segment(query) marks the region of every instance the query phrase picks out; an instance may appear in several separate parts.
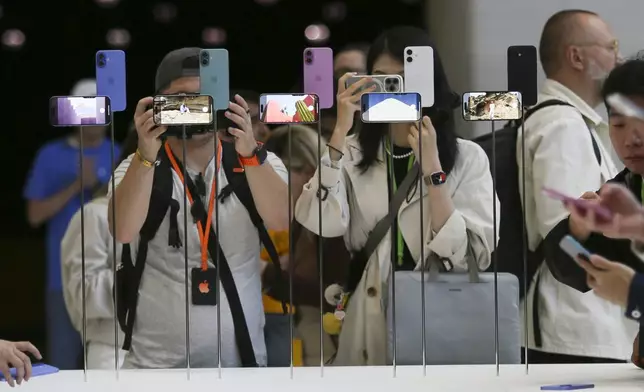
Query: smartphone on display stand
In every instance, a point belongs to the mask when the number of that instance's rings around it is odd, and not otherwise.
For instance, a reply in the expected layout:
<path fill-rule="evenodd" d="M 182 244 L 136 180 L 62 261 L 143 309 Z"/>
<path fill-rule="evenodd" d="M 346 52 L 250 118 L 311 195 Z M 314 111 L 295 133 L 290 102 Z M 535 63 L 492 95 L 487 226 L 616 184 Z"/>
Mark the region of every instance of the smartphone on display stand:
<path fill-rule="evenodd" d="M 200 94 L 211 96 L 213 100 L 214 110 L 227 110 L 229 105 L 229 97 L 230 93 L 229 82 L 229 52 L 225 49 L 203 49 L 200 53 Z"/>
<path fill-rule="evenodd" d="M 637 105 L 631 100 L 619 93 L 614 93 L 607 96 L 606 100 L 609 106 L 613 109 L 618 113 L 624 116 L 638 119 L 644 121 L 644 109 L 643 109 Z"/>
<path fill-rule="evenodd" d="M 592 254 L 575 239 L 570 235 L 566 235 L 560 242 L 560 246 L 562 250 L 572 258 L 576 260 L 578 256 L 586 259 L 587 261 Z"/>
<path fill-rule="evenodd" d="M 361 96 L 361 118 L 364 123 L 408 123 L 420 121 L 421 115 L 421 97 L 419 93 L 408 93 L 366 93 Z"/>
<path fill-rule="evenodd" d="M 31 378 L 41 376 L 58 373 L 59 369 L 55 367 L 42 363 L 34 363 L 32 366 L 32 373 Z M 15 379 L 17 374 L 16 368 L 10 368 L 10 372 L 11 376 Z M 4 375 L 0 373 L 0 381 L 6 381 Z"/>
<path fill-rule="evenodd" d="M 259 111 L 261 121 L 267 124 L 312 124 L 319 122 L 319 107 L 320 105 L 318 96 L 314 94 L 263 94 L 260 96 Z"/>
<path fill-rule="evenodd" d="M 97 95 L 109 97 L 112 107 L 112 111 L 119 112 L 125 110 L 127 106 L 126 85 L 126 61 L 125 52 L 121 50 L 101 50 L 96 53 L 96 59 L 95 63 L 96 73 Z"/>
<path fill-rule="evenodd" d="M 209 95 L 160 95 L 153 98 L 153 120 L 156 125 L 176 126 L 181 125 L 191 126 L 198 125 L 209 125 L 214 122 L 213 105 L 213 98 Z"/>
<path fill-rule="evenodd" d="M 303 82 L 304 92 L 308 94 L 313 94 L 317 96 L 319 101 L 319 107 L 324 110 L 333 107 L 335 95 L 334 91 L 333 52 L 331 48 L 323 47 L 325 48 L 306 48 L 304 51 Z"/>
<path fill-rule="evenodd" d="M 425 108 L 432 107 L 435 101 L 434 84 L 434 51 L 432 47 L 428 46 L 411 46 L 405 48 L 404 77 L 404 91 L 419 93 L 421 97 L 421 107 Z"/>
<path fill-rule="evenodd" d="M 56 96 L 50 98 L 49 104 L 50 122 L 52 126 L 57 127 L 99 126 L 105 126 L 110 124 L 112 120 L 112 112 L 110 99 L 105 96 L 91 96 L 87 97 L 79 96 Z"/>
<path fill-rule="evenodd" d="M 483 121 L 514 120 L 521 119 L 523 110 L 521 93 L 517 92 L 465 92 L 462 97 L 463 118 L 467 121 Z"/>
<path fill-rule="evenodd" d="M 507 50 L 507 67 L 508 91 L 516 91 L 522 94 L 523 101 L 523 105 L 528 106 L 536 105 L 538 92 L 537 87 L 537 50 L 535 46 L 526 45 L 528 46 L 510 46 Z"/>
<path fill-rule="evenodd" d="M 372 87 L 373 87 L 373 90 L 369 92 L 390 92 L 394 93 L 403 92 L 403 88 L 404 82 L 402 76 L 398 75 L 356 75 L 347 79 L 345 86 L 347 88 L 365 78 L 371 78 L 372 81 L 359 88 L 356 92 L 360 92 Z"/>
<path fill-rule="evenodd" d="M 550 188 L 544 187 L 542 190 L 543 194 L 553 199 L 558 200 L 565 203 L 569 203 L 576 206 L 581 209 L 592 209 L 594 212 L 596 218 L 607 222 L 612 220 L 612 214 L 609 210 L 602 206 L 585 199 L 576 198 L 569 196 Z"/>

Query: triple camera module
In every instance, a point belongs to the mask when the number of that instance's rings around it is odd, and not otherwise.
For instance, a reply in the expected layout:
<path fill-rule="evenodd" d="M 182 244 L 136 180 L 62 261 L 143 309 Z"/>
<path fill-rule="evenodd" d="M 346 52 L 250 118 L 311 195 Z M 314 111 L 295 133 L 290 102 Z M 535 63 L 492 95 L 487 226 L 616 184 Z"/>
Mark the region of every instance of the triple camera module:
<path fill-rule="evenodd" d="M 106 58 L 104 53 L 99 53 L 97 57 L 97 63 L 98 67 L 102 68 L 105 67 L 106 63 Z"/>
<path fill-rule="evenodd" d="M 201 61 L 202 65 L 207 66 L 209 63 L 209 56 L 208 52 L 203 51 L 202 53 L 201 51 Z"/>
<path fill-rule="evenodd" d="M 313 55 L 312 51 L 308 50 L 306 51 L 305 52 L 305 63 L 308 64 L 312 64 L 313 60 Z"/>
<path fill-rule="evenodd" d="M 411 56 L 413 53 L 411 49 L 408 49 L 406 52 L 407 56 L 408 56 L 406 60 L 409 64 L 410 63 L 414 60 L 413 59 Z"/>
<path fill-rule="evenodd" d="M 384 81 L 384 90 L 387 92 L 399 92 L 401 91 L 400 86 L 399 79 L 395 78 L 386 78 Z"/>

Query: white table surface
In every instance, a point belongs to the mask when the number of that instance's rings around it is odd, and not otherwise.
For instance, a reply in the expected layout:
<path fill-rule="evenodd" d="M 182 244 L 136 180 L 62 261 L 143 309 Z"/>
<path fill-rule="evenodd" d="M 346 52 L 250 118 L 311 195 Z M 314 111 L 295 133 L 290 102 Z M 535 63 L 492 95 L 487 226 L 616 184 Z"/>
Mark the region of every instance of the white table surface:
<path fill-rule="evenodd" d="M 500 374 L 497 378 L 495 366 L 428 366 L 424 377 L 422 367 L 398 367 L 395 379 L 392 367 L 325 367 L 323 377 L 320 368 L 293 368 L 293 379 L 289 368 L 237 369 L 214 369 L 191 369 L 189 381 L 186 370 L 121 370 L 117 381 L 114 371 L 88 370 L 85 383 L 83 371 L 62 371 L 57 374 L 35 378 L 14 390 L 29 392 L 59 391 L 70 392 L 92 391 L 175 392 L 203 391 L 262 392 L 270 391 L 291 392 L 340 392 L 344 391 L 395 392 L 431 391 L 444 392 L 474 392 L 539 391 L 542 385 L 585 383 L 595 384 L 595 388 L 586 391 L 609 391 L 613 392 L 644 391 L 644 371 L 630 364 L 613 365 L 530 365 L 528 376 L 524 365 L 505 365 L 500 367 Z M 0 384 L 0 390 L 9 390 L 7 385 Z"/>

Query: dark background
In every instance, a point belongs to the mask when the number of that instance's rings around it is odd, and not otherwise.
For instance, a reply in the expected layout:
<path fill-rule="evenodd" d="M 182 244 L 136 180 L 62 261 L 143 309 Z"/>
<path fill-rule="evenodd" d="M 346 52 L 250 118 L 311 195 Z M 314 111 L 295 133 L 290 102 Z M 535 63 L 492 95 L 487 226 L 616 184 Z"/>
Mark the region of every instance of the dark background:
<path fill-rule="evenodd" d="M 302 52 L 306 46 L 330 46 L 336 51 L 350 42 L 371 41 L 385 28 L 403 24 L 424 27 L 424 2 L 413 0 L 278 1 L 271 5 L 262 5 L 250 0 L 187 0 L 174 2 L 177 13 L 174 20 L 166 24 L 154 20 L 153 8 L 161 2 L 146 0 L 120 0 L 110 7 L 100 3 L 113 3 L 106 0 L 96 2 L 87 0 L 47 1 L 38 2 L 11 0 L 3 3 L 0 14 L 0 35 L 10 29 L 19 29 L 27 36 L 24 45 L 18 49 L 3 45 L 0 55 L 1 94 L 0 99 L 0 128 L 3 132 L 3 152 L 0 156 L 4 179 L 0 207 L 0 294 L 2 311 L 0 315 L 0 339 L 29 340 L 44 349 L 44 295 L 45 276 L 44 229 L 33 230 L 27 225 L 22 190 L 29 168 L 38 148 L 48 141 L 66 134 L 66 130 L 49 127 L 47 106 L 50 96 L 68 94 L 75 82 L 82 78 L 94 77 L 94 57 L 97 50 L 113 48 L 106 42 L 106 33 L 111 27 L 129 30 L 131 42 L 126 50 L 128 79 L 128 110 L 115 115 L 116 140 L 122 140 L 138 100 L 152 93 L 156 66 L 166 52 L 186 46 L 215 47 L 202 42 L 202 30 L 206 27 L 219 27 L 226 31 L 227 41 L 219 46 L 229 49 L 231 88 L 246 88 L 261 92 L 288 92 L 300 79 Z M 330 38 L 323 42 L 308 42 L 304 34 L 307 25 L 324 23 L 330 29 Z M 328 9 L 346 9 L 346 16 L 335 21 L 328 17 Z"/>

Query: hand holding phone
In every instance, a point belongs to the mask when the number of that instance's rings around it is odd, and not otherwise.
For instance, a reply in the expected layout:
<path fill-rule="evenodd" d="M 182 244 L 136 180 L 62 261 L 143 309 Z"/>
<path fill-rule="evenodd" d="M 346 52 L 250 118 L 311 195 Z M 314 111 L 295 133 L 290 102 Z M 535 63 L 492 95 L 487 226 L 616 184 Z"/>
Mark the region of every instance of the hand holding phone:
<path fill-rule="evenodd" d="M 591 253 L 584 247 L 574 238 L 570 235 L 566 235 L 560 242 L 560 246 L 563 251 L 576 261 L 579 258 L 586 261 L 590 261 Z"/>
<path fill-rule="evenodd" d="M 552 189 L 544 187 L 542 191 L 544 194 L 556 200 L 560 200 L 570 208 L 574 209 L 574 213 L 584 216 L 586 215 L 588 211 L 593 211 L 595 219 L 601 222 L 610 222 L 613 217 L 611 211 L 592 200 L 581 198 L 574 198 Z"/>

